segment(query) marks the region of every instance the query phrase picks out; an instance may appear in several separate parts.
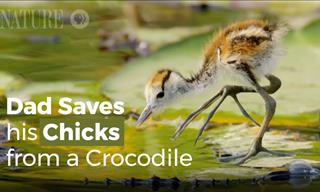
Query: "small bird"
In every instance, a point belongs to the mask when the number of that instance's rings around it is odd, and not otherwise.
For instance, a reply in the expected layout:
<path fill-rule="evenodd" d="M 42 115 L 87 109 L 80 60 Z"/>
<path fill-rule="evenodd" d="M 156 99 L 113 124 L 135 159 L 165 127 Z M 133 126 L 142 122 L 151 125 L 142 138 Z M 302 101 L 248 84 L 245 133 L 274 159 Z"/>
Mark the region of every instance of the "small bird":
<path fill-rule="evenodd" d="M 219 160 L 224 162 L 239 159 L 238 164 L 242 164 L 251 157 L 262 151 L 268 152 L 274 154 L 279 153 L 270 151 L 262 146 L 262 139 L 274 114 L 276 106 L 276 102 L 270 95 L 278 90 L 281 85 L 280 79 L 271 74 L 277 62 L 277 59 L 281 52 L 279 44 L 280 40 L 287 33 L 287 28 L 284 24 L 278 23 L 271 23 L 267 21 L 259 20 L 248 20 L 246 21 L 236 22 L 221 30 L 209 41 L 204 51 L 204 61 L 200 70 L 190 77 L 184 77 L 178 72 L 172 70 L 166 69 L 159 70 L 146 85 L 145 90 L 145 95 L 147 104 L 137 121 L 137 125 L 141 124 L 155 111 L 167 105 L 171 102 L 182 96 L 192 92 L 204 90 L 214 84 L 221 76 L 225 77 L 235 77 L 239 78 L 245 82 L 246 86 L 234 85 L 225 85 L 220 91 L 187 117 L 185 121 L 177 128 L 173 138 L 177 138 L 189 123 L 204 110 L 211 106 L 218 99 L 217 105 L 210 111 L 204 124 L 200 129 L 195 141 L 196 142 L 221 104 L 227 96 L 231 96 L 244 116 L 248 118 L 251 122 L 261 128 L 249 149 L 247 153 L 234 156 Z M 257 93 L 264 99 L 266 112 L 261 126 L 249 115 L 240 103 L 237 97 L 237 93 Z M 269 79 L 270 85 L 266 86 L 261 86 L 258 81 L 262 78 Z"/>

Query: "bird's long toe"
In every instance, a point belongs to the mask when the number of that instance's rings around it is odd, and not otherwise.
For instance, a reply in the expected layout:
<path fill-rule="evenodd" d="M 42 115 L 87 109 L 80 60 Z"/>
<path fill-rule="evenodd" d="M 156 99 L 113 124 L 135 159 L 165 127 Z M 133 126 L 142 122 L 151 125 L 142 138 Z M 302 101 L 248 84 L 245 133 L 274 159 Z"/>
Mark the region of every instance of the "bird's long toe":
<path fill-rule="evenodd" d="M 273 151 L 270 150 L 263 147 L 262 150 L 262 151 L 270 154 L 276 156 L 283 157 L 290 156 L 294 156 L 294 154 L 285 152 Z"/>
<path fill-rule="evenodd" d="M 224 156 L 217 157 L 217 159 L 219 162 L 223 162 L 225 163 L 233 161 L 243 157 L 247 155 L 246 154 L 242 154 L 232 155 L 226 154 L 228 155 L 222 155 Z"/>

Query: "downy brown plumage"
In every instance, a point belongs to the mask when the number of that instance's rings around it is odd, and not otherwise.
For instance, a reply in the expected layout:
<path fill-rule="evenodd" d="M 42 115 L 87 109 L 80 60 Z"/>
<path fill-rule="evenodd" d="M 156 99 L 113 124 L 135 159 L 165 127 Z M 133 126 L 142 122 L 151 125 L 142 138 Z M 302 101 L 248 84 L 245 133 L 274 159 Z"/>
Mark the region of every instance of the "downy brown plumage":
<path fill-rule="evenodd" d="M 280 80 L 270 74 L 276 65 L 276 59 L 280 54 L 279 42 L 287 30 L 283 24 L 277 23 L 270 23 L 266 21 L 258 20 L 247 20 L 249 21 L 236 22 L 221 30 L 215 34 L 205 47 L 204 54 L 204 61 L 200 71 L 189 77 L 184 77 L 178 72 L 167 69 L 160 70 L 150 79 L 145 88 L 145 95 L 147 104 L 144 110 L 138 119 L 137 124 L 141 124 L 150 116 L 152 112 L 166 105 L 171 101 L 181 96 L 193 91 L 202 90 L 210 85 L 215 83 L 219 75 L 240 77 L 246 81 L 250 86 L 235 90 L 235 86 L 227 86 L 211 99 L 215 100 L 221 97 L 221 100 L 216 108 L 220 106 L 225 97 L 229 95 L 233 97 L 244 115 L 250 119 L 254 124 L 258 125 L 247 113 L 236 98 L 236 94 L 242 92 L 257 92 L 265 99 L 267 112 L 266 117 L 262 126 L 262 130 L 267 126 L 273 114 L 273 102 L 275 107 L 275 101 L 267 93 L 272 93 L 280 87 Z M 180 134 L 187 124 L 200 112 L 209 107 L 214 102 L 210 100 L 189 116 L 187 119 L 176 131 L 176 136 Z M 271 84 L 269 87 L 259 87 L 258 80 L 263 77 L 267 77 Z M 201 134 L 207 123 L 200 129 L 197 139 Z M 262 149 L 262 145 L 256 144 L 259 147 L 255 147 L 257 152 Z M 260 140 L 254 143 L 261 143 L 263 134 L 259 134 Z M 267 88 L 274 86 L 272 91 Z M 214 114 L 215 110 L 209 116 Z"/>

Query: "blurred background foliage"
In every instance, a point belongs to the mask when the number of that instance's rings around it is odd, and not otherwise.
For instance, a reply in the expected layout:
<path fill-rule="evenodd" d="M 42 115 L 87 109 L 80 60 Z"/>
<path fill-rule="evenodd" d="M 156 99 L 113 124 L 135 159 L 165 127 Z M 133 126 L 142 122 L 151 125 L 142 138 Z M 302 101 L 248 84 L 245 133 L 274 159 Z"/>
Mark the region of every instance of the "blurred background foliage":
<path fill-rule="evenodd" d="M 6 116 L 5 102 L 7 96 L 16 97 L 26 100 L 42 101 L 47 96 L 53 97 L 54 104 L 62 97 L 70 97 L 77 100 L 102 101 L 108 99 L 126 101 L 127 111 L 139 110 L 144 106 L 143 86 L 147 79 L 159 68 L 172 68 L 187 74 L 194 72 L 201 63 L 203 46 L 218 29 L 234 21 L 257 18 L 273 21 L 285 21 L 290 26 L 290 31 L 283 44 L 287 52 L 280 62 L 279 68 L 274 72 L 283 80 L 283 87 L 275 96 L 278 102 L 278 112 L 272 123 L 275 132 L 270 133 L 269 144 L 278 150 L 287 149 L 297 153 L 297 158 L 305 158 L 320 163 L 319 155 L 320 145 L 319 141 L 320 45 L 320 4 L 316 2 L 282 2 L 226 1 L 87 1 L 0 2 L 0 10 L 43 9 L 63 9 L 63 29 L 20 29 L 0 28 L 0 106 L 1 118 L 8 120 L 19 127 L 24 122 L 33 127 L 40 118 L 36 116 Z M 105 152 L 158 152 L 160 148 L 177 147 L 183 152 L 191 153 L 194 158 L 193 165 L 187 170 L 183 168 L 134 168 L 120 169 L 110 168 L 107 174 L 104 168 L 90 168 L 82 166 L 71 170 L 65 167 L 59 169 L 39 167 L 23 168 L 13 172 L 1 164 L 2 172 L 0 176 L 6 175 L 28 177 L 42 177 L 67 179 L 87 176 L 97 180 L 108 176 L 116 178 L 131 177 L 149 177 L 155 174 L 166 177 L 179 176 L 183 178 L 204 177 L 245 177 L 263 174 L 270 170 L 270 166 L 266 169 L 241 168 L 230 165 L 222 165 L 213 158 L 212 145 L 217 148 L 224 145 L 215 139 L 228 140 L 222 137 L 227 133 L 234 138 L 238 138 L 238 127 L 229 127 L 229 123 L 242 123 L 246 120 L 239 116 L 238 110 L 228 101 L 214 121 L 221 129 L 209 129 L 204 136 L 210 138 L 196 146 L 192 145 L 197 129 L 187 129 L 182 138 L 175 142 L 169 140 L 174 129 L 188 113 L 211 95 L 210 93 L 198 98 L 184 101 L 167 110 L 148 124 L 150 129 L 135 129 L 133 119 L 126 121 L 125 147 L 98 147 Z M 49 151 L 65 154 L 71 151 L 80 153 L 82 157 L 89 148 L 81 147 L 45 147 L 33 142 L 17 142 L 11 141 L 4 146 L 13 145 L 25 152 Z M 70 23 L 70 15 L 77 9 L 84 9 L 90 15 L 90 23 L 85 29 L 76 29 Z M 242 100 L 254 117 L 261 121 L 263 112 L 261 101 L 254 96 L 243 96 Z M 241 133 L 244 149 L 251 136 L 257 129 L 250 129 L 248 133 Z M 203 115 L 190 127 L 198 128 L 202 122 Z M 278 159 L 264 162 L 287 162 Z M 44 18 L 40 15 L 34 18 L 40 21 Z M 235 144 L 240 143 L 231 139 Z M 267 166 L 262 163 L 261 167 Z"/>

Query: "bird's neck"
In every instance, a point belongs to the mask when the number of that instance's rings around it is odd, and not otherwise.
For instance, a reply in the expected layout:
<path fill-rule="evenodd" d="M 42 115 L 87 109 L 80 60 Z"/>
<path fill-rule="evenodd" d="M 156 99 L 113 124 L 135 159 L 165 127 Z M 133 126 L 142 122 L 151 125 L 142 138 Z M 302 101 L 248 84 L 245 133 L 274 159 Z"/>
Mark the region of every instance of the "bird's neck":
<path fill-rule="evenodd" d="M 214 83 L 216 79 L 216 70 L 215 68 L 211 69 L 201 68 L 196 74 L 189 77 L 183 77 L 183 82 L 179 84 L 178 88 L 178 92 L 181 94 L 186 94 L 192 92 L 200 92 L 204 90 L 210 85 Z"/>

